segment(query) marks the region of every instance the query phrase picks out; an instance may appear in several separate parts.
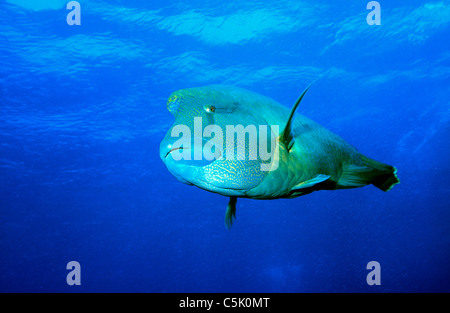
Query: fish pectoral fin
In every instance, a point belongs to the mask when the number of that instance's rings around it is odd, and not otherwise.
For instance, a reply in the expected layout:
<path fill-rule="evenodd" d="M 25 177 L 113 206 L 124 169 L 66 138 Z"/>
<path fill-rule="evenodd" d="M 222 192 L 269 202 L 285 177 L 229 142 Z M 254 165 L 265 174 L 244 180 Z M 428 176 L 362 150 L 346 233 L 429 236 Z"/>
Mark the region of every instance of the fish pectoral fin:
<path fill-rule="evenodd" d="M 297 190 L 312 187 L 317 184 L 323 182 L 327 180 L 331 177 L 330 175 L 320 174 L 309 180 L 304 181 L 296 185 L 291 189 L 293 190 Z"/>
<path fill-rule="evenodd" d="M 236 214 L 236 209 L 237 197 L 233 196 L 231 196 L 228 204 L 225 216 L 225 227 L 226 225 L 227 229 L 231 229 L 232 224 L 236 217 L 235 212 Z"/>

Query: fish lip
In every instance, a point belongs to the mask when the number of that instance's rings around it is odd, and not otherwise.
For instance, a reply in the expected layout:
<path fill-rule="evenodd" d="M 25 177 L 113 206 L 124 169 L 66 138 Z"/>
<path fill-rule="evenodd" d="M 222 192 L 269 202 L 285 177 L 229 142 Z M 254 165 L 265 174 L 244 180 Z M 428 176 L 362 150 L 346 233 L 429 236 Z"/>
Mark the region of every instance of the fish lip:
<path fill-rule="evenodd" d="M 167 158 L 168 155 L 174 151 L 181 150 L 189 150 L 193 148 L 189 147 L 180 146 L 180 147 L 171 148 L 166 154 L 165 152 L 164 158 Z M 222 149 L 219 149 L 219 153 L 221 154 L 217 157 L 215 157 L 216 160 L 219 159 L 223 156 L 223 152 Z"/>
<path fill-rule="evenodd" d="M 183 176 L 181 175 L 170 165 L 171 163 L 170 159 L 168 159 L 164 158 L 163 161 L 166 166 L 166 167 L 171 174 L 179 181 L 186 184 L 190 185 L 194 185 L 194 183 L 187 179 Z M 166 155 L 166 156 L 170 154 L 171 151 L 169 151 Z"/>
<path fill-rule="evenodd" d="M 182 147 L 178 147 L 170 149 L 171 150 L 167 152 L 164 157 L 165 158 L 171 153 L 174 151 L 178 150 L 191 149 L 189 148 L 185 148 L 181 146 Z"/>

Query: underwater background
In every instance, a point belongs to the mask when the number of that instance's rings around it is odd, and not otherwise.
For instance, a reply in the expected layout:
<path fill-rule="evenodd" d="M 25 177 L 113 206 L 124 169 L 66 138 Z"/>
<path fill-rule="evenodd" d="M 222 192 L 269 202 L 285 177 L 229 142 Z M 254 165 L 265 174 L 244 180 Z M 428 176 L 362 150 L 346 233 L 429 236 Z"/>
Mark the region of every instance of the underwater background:
<path fill-rule="evenodd" d="M 367 1 L 143 1 L 81 1 L 81 25 L 67 25 L 67 1 L 2 0 L 0 10 L 0 292 L 450 292 L 450 203 L 449 199 L 450 69 L 450 1 L 381 1 L 381 25 L 367 25 Z M 296 199 L 264 201 L 239 199 L 235 224 L 229 232 L 223 224 L 228 198 L 177 182 L 159 159 L 159 145 L 174 119 L 166 107 L 167 98 L 175 90 L 212 84 L 236 85 L 268 96 L 290 108 L 306 86 L 319 77 L 297 110 L 344 138 L 366 156 L 396 166 L 401 183 L 386 194 L 372 186 L 357 189 L 316 192 Z M 76 260 L 81 265 L 81 285 L 68 286 L 66 264 Z M 366 265 L 373 260 L 381 265 L 381 285 L 368 286 Z"/>

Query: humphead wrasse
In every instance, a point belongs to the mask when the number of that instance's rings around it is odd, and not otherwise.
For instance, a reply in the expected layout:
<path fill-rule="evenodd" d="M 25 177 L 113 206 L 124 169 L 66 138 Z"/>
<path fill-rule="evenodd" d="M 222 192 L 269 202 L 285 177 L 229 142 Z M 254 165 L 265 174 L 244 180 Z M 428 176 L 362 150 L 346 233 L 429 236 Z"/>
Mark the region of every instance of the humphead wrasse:
<path fill-rule="evenodd" d="M 175 117 L 175 121 L 160 145 L 160 156 L 170 172 L 180 181 L 230 198 L 225 215 L 225 224 L 229 229 L 235 217 L 237 198 L 267 199 L 294 198 L 319 190 L 334 190 L 360 187 L 371 184 L 384 191 L 388 191 L 399 182 L 395 167 L 376 161 L 363 155 L 355 148 L 337 135 L 304 116 L 294 113 L 310 86 L 304 91 L 290 110 L 272 99 L 238 87 L 219 85 L 204 86 L 206 87 L 184 89 L 172 93 L 167 104 L 168 109 Z"/>

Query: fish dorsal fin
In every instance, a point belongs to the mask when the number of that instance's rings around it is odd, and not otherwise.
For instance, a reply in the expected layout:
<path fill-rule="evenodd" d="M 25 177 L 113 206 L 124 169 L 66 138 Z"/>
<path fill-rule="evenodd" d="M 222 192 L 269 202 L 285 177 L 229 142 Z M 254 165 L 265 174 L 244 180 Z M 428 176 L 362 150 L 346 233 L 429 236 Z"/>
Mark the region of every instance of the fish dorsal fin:
<path fill-rule="evenodd" d="M 237 197 L 233 196 L 231 196 L 228 203 L 226 212 L 225 217 L 225 227 L 226 225 L 227 229 L 231 229 L 232 224 L 234 220 L 236 217 L 235 212 L 236 214 L 236 209 Z"/>
<path fill-rule="evenodd" d="M 280 141 L 284 143 L 288 151 L 290 151 L 294 143 L 294 137 L 292 133 L 292 126 L 294 115 L 295 112 L 304 96 L 308 90 L 315 81 L 313 81 L 303 92 L 297 100 L 290 112 L 287 123 L 285 127 L 280 136 Z"/>
<path fill-rule="evenodd" d="M 312 187 L 317 184 L 323 182 L 327 180 L 331 177 L 330 175 L 320 174 L 319 174 L 314 177 L 314 178 L 301 182 L 292 188 L 292 190 L 297 190 Z"/>

